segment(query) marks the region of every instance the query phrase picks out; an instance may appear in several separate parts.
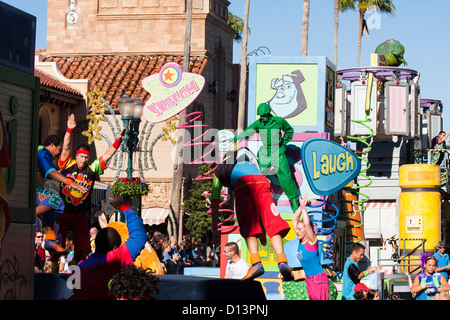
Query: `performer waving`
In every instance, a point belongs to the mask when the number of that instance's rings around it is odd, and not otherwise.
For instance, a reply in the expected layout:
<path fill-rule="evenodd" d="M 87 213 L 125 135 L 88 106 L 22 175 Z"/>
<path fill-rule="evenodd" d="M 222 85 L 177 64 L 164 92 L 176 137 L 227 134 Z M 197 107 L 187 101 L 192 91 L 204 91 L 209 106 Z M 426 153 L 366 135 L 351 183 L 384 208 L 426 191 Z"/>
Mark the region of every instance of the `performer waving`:
<path fill-rule="evenodd" d="M 306 210 L 306 206 L 311 205 L 312 201 L 307 199 L 308 195 L 306 194 L 301 200 L 300 206 L 294 214 L 292 218 L 293 227 L 299 241 L 297 256 L 300 261 L 304 271 L 308 295 L 311 300 L 328 300 L 329 290 L 329 280 L 320 263 L 319 246 L 318 240 L 312 222 L 309 218 L 308 214 Z"/>

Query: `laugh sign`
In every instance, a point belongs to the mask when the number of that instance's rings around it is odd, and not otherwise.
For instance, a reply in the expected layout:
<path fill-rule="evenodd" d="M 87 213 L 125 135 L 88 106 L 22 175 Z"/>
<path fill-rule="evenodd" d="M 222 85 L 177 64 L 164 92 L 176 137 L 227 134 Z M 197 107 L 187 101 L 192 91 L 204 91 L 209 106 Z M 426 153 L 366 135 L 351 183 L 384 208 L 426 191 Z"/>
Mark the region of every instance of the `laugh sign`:
<path fill-rule="evenodd" d="M 361 169 L 361 165 L 360 161 L 352 151 L 335 142 L 329 140 L 318 138 L 312 138 L 305 141 L 301 149 L 301 156 L 305 174 L 311 188 L 316 194 L 324 196 L 329 195 L 341 189 L 354 179 L 359 173 Z"/>

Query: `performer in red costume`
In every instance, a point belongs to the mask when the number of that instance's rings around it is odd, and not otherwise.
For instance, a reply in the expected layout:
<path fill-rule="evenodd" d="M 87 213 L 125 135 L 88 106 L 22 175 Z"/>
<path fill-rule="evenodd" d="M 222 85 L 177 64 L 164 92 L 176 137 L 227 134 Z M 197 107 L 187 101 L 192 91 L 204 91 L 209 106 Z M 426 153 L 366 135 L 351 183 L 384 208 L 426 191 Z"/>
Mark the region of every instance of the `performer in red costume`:
<path fill-rule="evenodd" d="M 287 263 L 287 259 L 284 253 L 282 239 L 286 236 L 290 229 L 288 223 L 282 219 L 276 205 L 274 204 L 269 180 L 265 176 L 260 173 L 257 163 L 253 163 L 249 160 L 254 157 L 247 148 L 242 148 L 236 151 L 228 153 L 223 162 L 215 170 L 213 179 L 220 181 L 219 185 L 213 181 L 213 186 L 220 188 L 223 186 L 233 189 L 236 203 L 236 214 L 238 221 L 241 235 L 245 238 L 248 249 L 250 253 L 250 261 L 252 265 L 243 280 L 251 280 L 262 275 L 265 272 L 258 251 L 258 239 L 264 234 L 261 227 L 260 222 L 261 221 L 270 238 L 271 243 L 275 252 L 280 272 L 284 279 L 288 281 L 293 280 L 293 275 L 291 270 Z M 263 243 L 266 239 L 261 239 Z"/>

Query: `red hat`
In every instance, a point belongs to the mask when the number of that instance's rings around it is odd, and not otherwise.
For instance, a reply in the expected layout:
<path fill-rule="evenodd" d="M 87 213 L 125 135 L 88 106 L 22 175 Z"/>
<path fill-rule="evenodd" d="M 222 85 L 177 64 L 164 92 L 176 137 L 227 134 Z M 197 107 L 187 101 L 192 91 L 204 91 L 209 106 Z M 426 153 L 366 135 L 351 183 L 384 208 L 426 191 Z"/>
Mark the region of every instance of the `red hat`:
<path fill-rule="evenodd" d="M 363 290 L 367 291 L 372 290 L 364 284 L 363 283 L 359 283 L 355 285 L 354 291 L 357 292 Z"/>

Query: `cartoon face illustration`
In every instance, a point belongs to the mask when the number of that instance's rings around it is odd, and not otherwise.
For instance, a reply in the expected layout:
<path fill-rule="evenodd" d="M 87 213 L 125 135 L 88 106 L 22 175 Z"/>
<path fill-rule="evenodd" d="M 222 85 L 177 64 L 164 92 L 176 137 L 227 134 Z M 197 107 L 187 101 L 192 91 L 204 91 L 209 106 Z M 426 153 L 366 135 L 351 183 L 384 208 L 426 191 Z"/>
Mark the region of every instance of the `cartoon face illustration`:
<path fill-rule="evenodd" d="M 271 89 L 276 90 L 275 94 L 268 103 L 275 114 L 280 117 L 287 118 L 293 117 L 302 112 L 307 107 L 306 100 L 301 87 L 301 84 L 305 79 L 300 70 L 295 70 L 289 75 L 284 75 L 280 78 L 274 78 L 271 82 Z"/>

